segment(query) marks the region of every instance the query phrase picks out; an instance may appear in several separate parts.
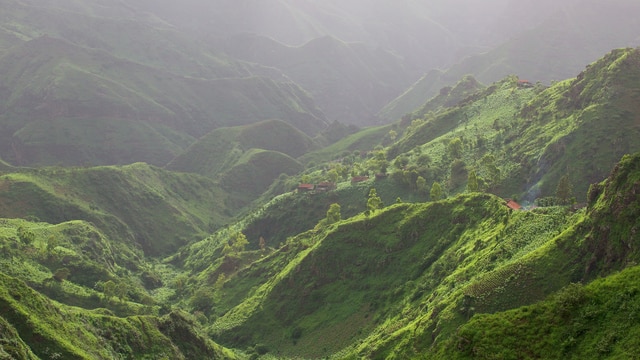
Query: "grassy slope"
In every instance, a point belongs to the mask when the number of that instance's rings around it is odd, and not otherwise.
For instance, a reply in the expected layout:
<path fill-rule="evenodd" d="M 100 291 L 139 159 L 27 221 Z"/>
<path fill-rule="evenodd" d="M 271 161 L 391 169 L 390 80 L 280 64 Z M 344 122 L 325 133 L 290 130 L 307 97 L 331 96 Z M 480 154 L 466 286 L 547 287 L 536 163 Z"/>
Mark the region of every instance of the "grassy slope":
<path fill-rule="evenodd" d="M 251 202 L 266 190 L 280 174 L 293 175 L 298 174 L 304 167 L 296 160 L 280 152 L 257 149 L 253 149 L 246 152 L 230 170 L 223 174 L 220 182 L 222 187 L 234 193 L 242 193 L 247 202 Z"/>
<path fill-rule="evenodd" d="M 339 351 L 337 358 L 400 358 L 432 356 L 446 350 L 457 329 L 475 314 L 490 313 L 532 304 L 544 299 L 572 282 L 588 281 L 637 262 L 639 253 L 626 251 L 637 240 L 632 229 L 637 226 L 637 193 L 640 155 L 623 158 L 607 183 L 593 188 L 589 209 L 585 212 L 573 213 L 562 207 L 541 208 L 527 212 L 511 212 L 495 197 L 488 195 L 462 195 L 439 203 L 394 205 L 370 216 L 358 215 L 335 225 L 307 232 L 288 239 L 274 252 L 251 251 L 234 260 L 206 261 L 205 251 L 226 240 L 222 233 L 207 244 L 194 245 L 195 253 L 186 260 L 187 267 L 196 270 L 198 281 L 212 285 L 222 272 L 228 276 L 223 288 L 211 292 L 210 307 L 206 311 L 213 324 L 209 330 L 214 337 L 227 345 L 243 347 L 256 343 L 264 344 L 274 355 L 311 357 L 326 356 Z M 257 235 L 249 230 L 253 249 L 257 249 Z M 286 197 L 277 201 L 287 204 Z"/>
<path fill-rule="evenodd" d="M 166 167 L 170 170 L 195 173 L 214 178 L 235 166 L 245 152 L 251 149 L 259 149 L 279 152 L 295 158 L 309 151 L 314 145 L 312 139 L 292 126 L 280 120 L 267 120 L 259 123 L 239 127 L 223 128 L 214 130 L 201 138 L 193 144 L 184 152 L 170 162 Z"/>
<path fill-rule="evenodd" d="M 239 345 L 255 342 L 264 342 L 271 348 L 284 354 L 311 357 L 323 356 L 359 342 L 354 340 L 367 335 L 388 337 L 409 319 L 420 314 L 425 307 L 440 306 L 458 298 L 446 296 L 433 299 L 432 295 L 473 278 L 474 274 L 497 266 L 484 258 L 494 253 L 498 261 L 506 261 L 518 247 L 541 239 L 543 234 L 529 239 L 503 238 L 498 241 L 497 236 L 508 218 L 508 210 L 495 197 L 478 195 L 460 197 L 441 203 L 391 206 L 367 220 L 362 214 L 323 231 L 305 233 L 290 241 L 277 252 L 241 271 L 227 282 L 223 291 L 230 301 L 237 301 L 239 293 L 249 297 L 215 321 L 212 330 L 221 341 Z M 551 227 L 551 232 L 564 226 L 566 216 L 556 212 L 551 216 L 538 215 L 538 225 L 544 224 Z M 495 251 L 495 245 L 499 243 L 510 246 L 508 250 Z M 474 255 L 474 247 L 485 249 L 482 255 Z M 216 308 L 221 310 L 230 305 L 223 300 Z M 292 335 L 299 331 L 302 336 Z"/>
<path fill-rule="evenodd" d="M 640 274 L 640 268 L 636 266 L 603 279 L 599 279 L 586 286 L 575 284 L 569 285 L 547 300 L 537 304 L 500 313 L 476 316 L 459 329 L 457 345 L 454 341 L 439 356 L 450 359 L 486 359 L 498 356 L 505 358 L 588 359 L 615 358 L 633 358 L 640 348 L 637 312 L 640 306 L 637 278 Z"/>
<path fill-rule="evenodd" d="M 31 358 L 51 358 L 55 357 L 67 359 L 111 359 L 117 357 L 142 358 L 147 357 L 168 356 L 174 359 L 201 358 L 233 358 L 231 353 L 207 340 L 196 332 L 188 319 L 176 312 L 161 318 L 146 316 L 121 318 L 61 305 L 45 298 L 18 280 L 0 273 L 0 299 L 1 307 L 0 318 L 4 324 L 12 323 L 14 336 L 9 335 L 12 342 L 29 344 L 30 351 L 9 346 L 2 348 L 11 351 L 29 353 Z"/>
<path fill-rule="evenodd" d="M 281 174 L 294 175 L 303 170 L 302 165 L 293 158 L 306 153 L 315 146 L 314 141 L 304 133 L 292 126 L 280 120 L 268 120 L 254 124 L 237 127 L 216 129 L 200 139 L 191 146 L 182 154 L 170 162 L 166 167 L 170 170 L 197 173 L 215 179 L 219 179 L 222 186 L 240 199 L 242 204 L 250 203 L 266 190 Z"/>
<path fill-rule="evenodd" d="M 376 146 L 385 144 L 389 142 L 388 134 L 390 130 L 394 129 L 395 125 L 387 125 L 383 126 L 379 126 L 366 128 L 344 137 L 336 142 L 320 149 L 308 153 L 301 157 L 300 162 L 307 163 L 313 162 L 317 163 L 326 162 L 345 156 L 355 151 L 364 152 L 373 150 Z"/>
<path fill-rule="evenodd" d="M 386 105 L 378 114 L 381 118 L 388 120 L 396 120 L 401 118 L 405 115 L 417 111 L 424 106 L 425 102 L 438 94 L 441 89 L 450 86 L 461 78 L 455 78 L 453 74 L 448 75 L 440 70 L 433 70 L 424 75 L 402 94 Z"/>
<path fill-rule="evenodd" d="M 566 9 L 537 27 L 521 34 L 500 46 L 486 53 L 468 57 L 444 72 L 431 71 L 423 80 L 418 82 L 404 94 L 385 107 L 379 115 L 389 120 L 396 120 L 404 114 L 415 111 L 426 99 L 436 95 L 439 89 L 452 84 L 464 75 L 471 74 L 484 83 L 491 83 L 510 75 L 514 74 L 534 82 L 540 81 L 546 83 L 567 78 L 574 75 L 593 59 L 613 48 L 639 45 L 637 35 L 640 28 L 640 23 L 634 13 L 640 10 L 638 3 L 632 0 L 607 1 L 595 0 Z"/>
<path fill-rule="evenodd" d="M 593 188 L 587 219 L 577 224 L 573 230 L 562 234 L 548 250 L 545 256 L 532 261 L 540 263 L 541 277 L 550 281 L 559 276 L 553 273 L 565 274 L 573 272 L 573 276 L 564 278 L 574 282 L 596 280 L 583 287 L 580 283 L 569 285 L 550 298 L 534 305 L 496 314 L 476 316 L 459 330 L 459 339 L 451 339 L 450 344 L 440 348 L 446 358 L 486 358 L 492 354 L 500 353 L 506 358 L 520 357 L 531 358 L 591 358 L 614 357 L 627 358 L 639 350 L 636 311 L 640 303 L 637 287 L 637 278 L 639 269 L 636 265 L 640 255 L 636 249 L 639 239 L 635 230 L 638 226 L 638 190 L 640 186 L 640 154 L 624 157 L 608 179 Z M 602 280 L 597 278 L 611 274 Z"/>
<path fill-rule="evenodd" d="M 219 206 L 227 202 L 228 198 L 212 180 L 193 174 L 176 174 L 143 164 L 136 164 L 123 167 L 76 168 L 70 169 L 51 168 L 3 175 L 0 208 L 3 217 L 20 217 L 31 216 L 43 221 L 54 223 L 80 219 L 90 221 L 112 238 L 138 245 L 149 255 L 166 254 L 191 241 L 201 238 L 227 221 L 234 211 L 232 205 Z"/>
<path fill-rule="evenodd" d="M 638 133 L 638 67 L 640 50 L 625 49 L 615 51 L 593 64 L 575 79 L 562 82 L 545 89 L 541 87 L 521 89 L 516 86 L 515 78 L 509 78 L 469 97 L 454 107 L 445 109 L 434 116 L 428 116 L 408 128 L 402 138 L 389 148 L 388 155 L 392 159 L 398 156 L 409 159 L 409 166 L 413 166 L 430 182 L 437 181 L 448 185 L 450 191 L 458 191 L 464 186 L 466 177 L 454 181 L 450 170 L 455 158 L 449 151 L 449 143 L 457 137 L 463 143 L 460 158 L 467 170 L 474 170 L 486 183 L 484 188 L 506 197 L 514 196 L 530 201 L 543 196 L 553 196 L 560 177 L 568 174 L 579 202 L 583 202 L 589 183 L 600 181 L 606 176 L 608 170 L 623 154 L 639 150 L 637 141 Z M 491 179 L 483 159 L 485 155 L 491 156 L 500 173 L 500 179 Z M 429 160 L 426 166 L 419 163 L 420 155 L 427 155 Z"/>

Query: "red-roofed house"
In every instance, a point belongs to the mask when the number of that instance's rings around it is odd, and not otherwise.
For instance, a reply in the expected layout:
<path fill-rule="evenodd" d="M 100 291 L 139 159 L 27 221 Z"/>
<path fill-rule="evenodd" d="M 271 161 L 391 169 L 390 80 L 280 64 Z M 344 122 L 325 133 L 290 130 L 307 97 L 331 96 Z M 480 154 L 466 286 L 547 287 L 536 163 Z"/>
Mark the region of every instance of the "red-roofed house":
<path fill-rule="evenodd" d="M 351 183 L 356 183 L 366 181 L 370 178 L 366 176 L 356 176 L 351 178 Z"/>
<path fill-rule="evenodd" d="M 521 210 L 522 208 L 522 206 L 513 200 L 511 199 L 507 199 L 506 206 L 513 210 Z"/>
<path fill-rule="evenodd" d="M 533 87 L 533 85 L 530 81 L 523 79 L 519 79 L 517 85 L 519 86 L 517 87 L 526 88 Z"/>
<path fill-rule="evenodd" d="M 313 184 L 299 184 L 297 188 L 298 192 L 305 192 L 312 191 L 315 189 L 315 185 Z"/>
<path fill-rule="evenodd" d="M 328 191 L 332 190 L 336 188 L 336 184 L 332 182 L 319 182 L 316 187 L 317 191 Z"/>

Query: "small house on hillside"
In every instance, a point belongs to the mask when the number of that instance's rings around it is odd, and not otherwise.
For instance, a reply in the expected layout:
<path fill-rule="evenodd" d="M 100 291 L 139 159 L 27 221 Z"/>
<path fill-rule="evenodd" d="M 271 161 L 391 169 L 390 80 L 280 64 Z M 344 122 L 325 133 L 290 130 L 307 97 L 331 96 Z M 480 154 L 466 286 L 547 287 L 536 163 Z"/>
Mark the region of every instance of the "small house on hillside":
<path fill-rule="evenodd" d="M 506 199 L 506 206 L 511 209 L 517 211 L 522 209 L 522 206 L 513 200 L 511 199 Z"/>
<path fill-rule="evenodd" d="M 321 182 L 316 185 L 316 190 L 322 192 L 328 191 L 332 190 L 336 188 L 336 184 L 332 182 Z"/>
<path fill-rule="evenodd" d="M 523 79 L 519 79 L 517 83 L 517 86 L 520 88 L 529 88 L 533 87 L 533 85 L 530 81 Z"/>
<path fill-rule="evenodd" d="M 305 184 L 303 183 L 298 185 L 297 190 L 299 192 L 309 192 L 315 190 L 315 185 L 313 184 Z"/>
<path fill-rule="evenodd" d="M 351 183 L 356 183 L 366 181 L 370 178 L 367 176 L 356 176 L 351 178 Z"/>

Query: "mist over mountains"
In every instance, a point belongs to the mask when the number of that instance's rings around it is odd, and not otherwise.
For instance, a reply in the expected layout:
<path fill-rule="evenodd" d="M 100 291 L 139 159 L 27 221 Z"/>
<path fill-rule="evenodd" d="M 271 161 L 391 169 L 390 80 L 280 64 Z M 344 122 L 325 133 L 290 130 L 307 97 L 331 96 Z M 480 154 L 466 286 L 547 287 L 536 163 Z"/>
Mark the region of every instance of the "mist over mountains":
<path fill-rule="evenodd" d="M 166 0 L 0 0 L 0 359 L 580 359 L 635 358 L 640 351 L 640 266 L 640 9 L 637 0 L 433 0 L 187 0 L 179 2 Z"/>
<path fill-rule="evenodd" d="M 451 85 L 467 74 L 476 75 L 481 82 L 490 83 L 512 73 L 543 83 L 571 76 L 610 48 L 637 45 L 640 25 L 634 15 L 638 5 L 631 1 L 519 2 L 515 1 L 467 2 L 378 1 L 374 2 L 290 1 L 189 1 L 185 2 L 151 1 L 109 3 L 60 1 L 48 2 L 5 0 L 0 41 L 4 61 L 1 71 L 14 81 L 4 83 L 2 102 L 3 143 L 17 142 L 18 146 L 36 146 L 25 135 L 15 138 L 22 125 L 8 124 L 7 116 L 24 118 L 23 126 L 39 117 L 39 113 L 16 115 L 12 109 L 16 102 L 44 112 L 53 107 L 58 108 L 47 117 L 75 121 L 90 113 L 93 117 L 106 116 L 154 127 L 161 124 L 178 137 L 199 137 L 219 126 L 238 125 L 274 118 L 284 119 L 312 135 L 332 121 L 363 126 L 391 121 L 416 108 L 444 86 Z M 93 153 L 78 163 L 117 163 L 137 160 L 131 155 L 121 155 L 102 160 Z M 235 87 L 224 101 L 206 103 L 195 98 L 207 98 L 227 86 Z M 12 59 L 24 57 L 27 50 L 32 58 L 45 57 L 28 71 Z M 19 153 L 11 155 L 4 149 L 2 157 L 24 163 L 48 163 Z M 184 143 L 161 134 L 154 138 L 175 148 L 167 157 L 184 148 Z M 70 85 L 90 98 L 79 106 L 77 97 L 65 99 Z M 157 160 L 145 155 L 137 159 L 156 163 L 171 160 L 164 156 Z M 404 92 L 425 73 L 427 78 L 411 87 L 419 93 Z M 57 62 L 57 76 L 50 68 L 36 69 Z M 107 114 L 100 108 L 121 107 Z M 72 75 L 64 66 L 82 70 Z M 263 111 L 267 100 L 272 111 Z M 387 103 L 405 93 L 382 111 Z M 129 73 L 138 78 L 132 84 Z M 74 149 L 90 153 L 95 150 Z M 64 146 L 65 138 L 57 142 Z"/>

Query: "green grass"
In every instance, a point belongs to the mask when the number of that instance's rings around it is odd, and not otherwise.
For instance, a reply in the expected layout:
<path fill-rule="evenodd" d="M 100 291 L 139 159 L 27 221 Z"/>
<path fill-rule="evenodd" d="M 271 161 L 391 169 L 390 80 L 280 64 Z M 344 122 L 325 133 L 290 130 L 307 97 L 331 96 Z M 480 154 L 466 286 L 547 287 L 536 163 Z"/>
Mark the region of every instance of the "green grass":
<path fill-rule="evenodd" d="M 215 178 L 242 162 L 246 162 L 247 155 L 245 153 L 253 149 L 267 150 L 282 153 L 290 157 L 295 158 L 309 151 L 314 145 L 312 139 L 294 127 L 280 120 L 268 120 L 259 123 L 243 126 L 217 129 L 209 133 L 190 146 L 187 150 L 168 164 L 167 168 L 174 171 L 191 172 Z M 276 177 L 272 177 L 263 180 L 269 180 L 273 181 Z M 281 171 L 281 173 L 292 173 L 289 171 Z"/>
<path fill-rule="evenodd" d="M 228 201 L 228 197 L 213 180 L 193 174 L 173 173 L 140 163 L 123 167 L 73 168 L 68 169 L 56 168 L 42 169 L 4 175 L 1 180 L 0 209 L 4 217 L 31 217 L 51 223 L 58 223 L 75 219 L 91 221 L 112 239 L 139 246 L 149 255 L 159 255 L 166 254 L 189 242 L 200 239 L 229 220 L 233 214 L 232 204 L 222 207 L 216 205 Z"/>
<path fill-rule="evenodd" d="M 430 183 L 434 181 L 447 185 L 449 192 L 456 193 L 464 189 L 466 179 L 456 179 L 451 173 L 451 166 L 457 160 L 461 160 L 467 170 L 475 170 L 481 178 L 481 188 L 504 197 L 514 197 L 529 202 L 538 197 L 553 196 L 560 178 L 567 173 L 573 186 L 573 194 L 579 202 L 584 202 L 589 185 L 605 178 L 612 165 L 625 154 L 638 151 L 637 104 L 638 97 L 637 78 L 638 49 L 620 49 L 612 52 L 590 66 L 576 78 L 560 82 L 546 89 L 540 86 L 528 89 L 516 87 L 516 77 L 510 77 L 468 97 L 455 106 L 418 118 L 410 126 L 406 121 L 401 123 L 406 126 L 403 136 L 387 149 L 387 156 L 392 163 L 397 159 L 405 159 L 409 170 L 414 169 Z M 499 178 L 492 179 L 483 160 L 485 156 L 490 156 L 500 173 Z M 448 148 L 449 143 L 457 138 L 462 142 L 462 153 L 453 157 Z M 420 162 L 423 157 L 429 161 Z M 432 100 L 439 104 L 437 97 Z"/>
<path fill-rule="evenodd" d="M 389 140 L 388 135 L 389 131 L 393 129 L 393 125 L 372 127 L 363 129 L 353 134 L 349 135 L 330 145 L 318 150 L 310 152 L 301 157 L 300 161 L 307 164 L 312 162 L 317 164 L 323 162 L 328 162 L 335 159 L 349 155 L 355 151 L 364 152 L 371 151 L 377 146 L 387 144 Z"/>
<path fill-rule="evenodd" d="M 19 342 L 24 341 L 37 358 L 94 359 L 110 359 L 116 357 L 138 358 L 161 357 L 176 359 L 191 358 L 234 358 L 230 352 L 214 344 L 197 333 L 191 320 L 178 313 L 172 313 L 164 317 L 139 316 L 122 318 L 65 306 L 47 299 L 16 279 L 0 274 L 0 299 L 1 307 L 0 318 L 13 325 L 15 335 L 10 341 Z"/>
<path fill-rule="evenodd" d="M 640 269 L 636 266 L 603 279 L 599 279 L 588 285 L 570 284 L 544 302 L 500 313 L 475 316 L 459 330 L 458 340 L 452 340 L 448 346 L 443 347 L 439 356 L 454 359 L 485 359 L 497 356 L 504 358 L 590 359 L 609 358 L 632 358 L 640 346 L 638 339 L 637 311 L 640 307 L 638 295 L 637 279 Z"/>
<path fill-rule="evenodd" d="M 556 340 L 535 341 L 544 328 L 529 324 L 557 324 L 536 316 L 543 310 L 553 314 L 563 310 L 554 299 L 563 297 L 564 287 L 575 282 L 587 282 L 637 263 L 638 254 L 624 250 L 627 243 L 613 239 L 637 240 L 630 230 L 637 225 L 637 207 L 631 206 L 637 198 L 638 155 L 624 157 L 608 181 L 598 186 L 588 209 L 574 212 L 565 207 L 551 207 L 519 212 L 510 211 L 500 199 L 488 194 L 465 194 L 435 203 L 391 205 L 366 217 L 362 212 L 325 228 L 291 230 L 286 240 L 277 245 L 267 235 L 268 243 L 274 249 L 261 253 L 258 249 L 245 253 L 231 268 L 226 260 L 212 261 L 226 236 L 221 232 L 203 243 L 192 246 L 185 262 L 199 288 L 213 285 L 221 272 L 228 275 L 223 287 L 211 293 L 211 308 L 207 310 L 210 335 L 227 346 L 249 349 L 255 344 L 263 344 L 271 353 L 286 357 L 385 358 L 431 358 L 463 356 L 454 349 L 474 349 L 456 335 L 461 331 L 477 332 L 472 341 L 488 345 L 478 348 L 479 354 L 490 354 L 496 346 L 504 348 L 497 353 L 527 357 L 543 353 Z M 509 313 L 528 317 L 516 329 L 524 334 L 515 340 L 502 336 L 487 338 L 483 334 L 505 322 L 501 320 L 495 325 L 485 325 L 489 314 L 517 308 Z M 252 249 L 257 249 L 258 224 L 276 224 L 278 220 L 265 221 L 276 212 L 278 204 L 295 209 L 294 194 L 282 196 L 260 215 L 237 225 L 250 235 Z M 622 337 L 592 330 L 595 340 L 587 340 L 609 351 L 624 351 L 614 343 Z M 350 202 L 347 190 L 339 188 L 335 193 L 311 195 L 304 211 L 331 196 Z M 372 184 L 383 194 L 383 183 Z M 362 184 L 363 204 L 364 194 L 370 185 Z"/>

